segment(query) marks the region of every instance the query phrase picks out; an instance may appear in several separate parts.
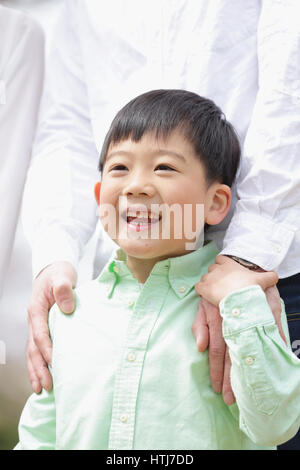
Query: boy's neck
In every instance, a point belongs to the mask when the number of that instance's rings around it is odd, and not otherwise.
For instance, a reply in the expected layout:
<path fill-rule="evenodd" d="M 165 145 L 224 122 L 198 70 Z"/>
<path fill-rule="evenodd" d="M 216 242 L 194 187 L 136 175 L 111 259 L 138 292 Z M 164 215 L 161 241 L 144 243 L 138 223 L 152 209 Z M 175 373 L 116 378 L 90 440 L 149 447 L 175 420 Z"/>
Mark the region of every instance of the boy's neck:
<path fill-rule="evenodd" d="M 137 279 L 139 283 L 143 283 L 144 284 L 150 275 L 151 272 L 156 263 L 160 261 L 174 257 L 183 256 L 186 254 L 190 253 L 190 251 L 186 251 L 188 252 L 174 254 L 170 254 L 157 258 L 143 259 L 137 258 L 127 255 L 127 259 L 126 263 L 131 272 L 133 277 Z"/>
<path fill-rule="evenodd" d="M 145 283 L 157 261 L 156 259 L 140 259 L 129 256 L 127 258 L 127 263 L 126 263 L 131 272 L 133 276 L 133 277 L 137 279 L 139 283 Z"/>

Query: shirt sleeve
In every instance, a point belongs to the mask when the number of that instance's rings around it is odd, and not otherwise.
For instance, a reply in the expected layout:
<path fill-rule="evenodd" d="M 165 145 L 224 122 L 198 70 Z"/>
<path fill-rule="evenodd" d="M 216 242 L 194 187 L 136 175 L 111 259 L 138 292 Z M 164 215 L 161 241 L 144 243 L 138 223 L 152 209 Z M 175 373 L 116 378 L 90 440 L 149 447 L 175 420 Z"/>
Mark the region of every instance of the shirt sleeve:
<path fill-rule="evenodd" d="M 267 270 L 276 269 L 280 274 L 280 266 L 289 252 L 289 260 L 281 274 L 286 277 L 298 272 L 299 268 L 300 212 L 300 95 L 300 63 L 299 58 L 300 40 L 299 4 L 298 0 L 263 0 L 257 34 L 258 66 L 258 93 L 244 144 L 242 161 L 237 183 L 237 191 L 238 201 L 224 240 L 222 253 L 235 255 L 253 262 Z"/>
<path fill-rule="evenodd" d="M 240 427 L 254 443 L 269 446 L 275 446 L 287 441 L 297 433 L 300 425 L 300 361 L 281 338 L 264 293 L 259 286 L 251 286 L 231 294 L 220 301 L 220 310 L 223 320 L 223 335 L 228 346 L 232 364 L 231 373 L 231 382 L 239 410 L 239 421 Z M 283 311 L 283 321 L 285 316 Z"/>
<path fill-rule="evenodd" d="M 40 395 L 34 394 L 28 399 L 21 416 L 19 426 L 19 442 L 15 448 L 15 450 L 55 450 L 56 444 L 56 415 L 54 395 L 53 389 L 50 393 L 44 390 Z"/>
<path fill-rule="evenodd" d="M 37 121 L 39 103 L 42 90 L 44 63 L 44 41 L 43 32 L 40 26 L 28 16 L 14 10 L 0 6 L 0 42 L 1 46 L 0 61 L 0 145 L 1 152 L 0 163 L 0 192 L 1 208 L 0 225 L 1 241 L 0 264 L 0 297 L 4 281 L 4 276 L 7 269 L 12 248 L 18 219 L 24 185 L 32 149 L 32 145 Z"/>
<path fill-rule="evenodd" d="M 81 55 L 80 34 L 80 25 L 77 16 L 78 9 L 76 0 L 68 0 L 64 2 L 59 20 L 53 35 L 53 42 L 46 60 L 46 68 L 44 88 L 40 110 L 38 127 L 33 150 L 32 162 L 28 174 L 25 190 L 22 215 L 24 231 L 32 249 L 34 277 L 46 266 L 56 261 L 68 261 L 76 268 L 86 243 L 94 232 L 97 220 L 93 188 L 100 175 L 97 170 L 98 154 L 94 140 L 90 118 L 89 99 L 85 82 L 84 62 Z"/>

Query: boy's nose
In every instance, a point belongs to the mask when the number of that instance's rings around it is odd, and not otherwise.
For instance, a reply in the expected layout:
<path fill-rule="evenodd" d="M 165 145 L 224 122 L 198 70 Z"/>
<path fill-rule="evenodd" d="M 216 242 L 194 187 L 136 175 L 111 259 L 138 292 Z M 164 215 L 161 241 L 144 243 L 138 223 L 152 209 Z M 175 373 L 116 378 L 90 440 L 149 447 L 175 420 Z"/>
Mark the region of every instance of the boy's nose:
<path fill-rule="evenodd" d="M 133 178 L 132 178 L 124 188 L 123 193 L 123 195 L 128 196 L 146 196 L 151 197 L 155 194 L 155 189 L 149 180 L 145 175 L 137 175 Z"/>

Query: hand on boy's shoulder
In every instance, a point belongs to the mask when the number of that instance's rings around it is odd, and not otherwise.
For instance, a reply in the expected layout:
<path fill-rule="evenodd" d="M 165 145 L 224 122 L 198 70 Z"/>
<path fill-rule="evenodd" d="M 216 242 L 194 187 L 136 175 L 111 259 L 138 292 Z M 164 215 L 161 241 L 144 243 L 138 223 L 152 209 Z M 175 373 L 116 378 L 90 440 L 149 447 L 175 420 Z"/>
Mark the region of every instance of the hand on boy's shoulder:
<path fill-rule="evenodd" d="M 268 272 L 264 272 L 252 271 L 242 266 L 228 257 L 220 255 L 216 258 L 216 262 L 209 267 L 207 274 L 203 275 L 199 283 L 196 284 L 195 288 L 198 294 L 217 307 L 223 298 L 235 291 L 252 285 L 258 285 L 265 291 L 270 287 L 275 286 L 278 281 L 278 277 L 276 273 L 272 271 Z"/>
<path fill-rule="evenodd" d="M 49 336 L 48 321 L 49 311 L 55 302 L 60 309 L 66 313 L 73 313 L 75 306 L 75 301 L 73 293 L 73 288 L 76 284 L 77 280 L 77 274 L 73 266 L 69 263 L 65 261 L 56 262 L 46 267 L 34 280 L 32 294 L 28 310 L 29 336 L 27 351 L 27 363 L 30 380 L 35 393 L 40 393 L 42 387 L 49 391 L 52 386 L 52 380 L 47 365 L 51 364 L 52 348 L 51 340 Z"/>

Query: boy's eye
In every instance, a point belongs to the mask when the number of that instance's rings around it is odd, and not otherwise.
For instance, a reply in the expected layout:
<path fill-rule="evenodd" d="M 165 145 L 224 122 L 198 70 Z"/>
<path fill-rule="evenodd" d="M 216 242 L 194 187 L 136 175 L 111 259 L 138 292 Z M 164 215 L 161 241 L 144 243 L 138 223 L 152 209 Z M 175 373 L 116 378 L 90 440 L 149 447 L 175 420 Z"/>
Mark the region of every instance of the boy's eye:
<path fill-rule="evenodd" d="M 123 165 L 116 165 L 109 170 L 111 171 L 115 170 L 120 171 L 127 170 L 127 167 Z"/>
<path fill-rule="evenodd" d="M 155 169 L 156 170 L 158 170 L 173 171 L 175 171 L 174 168 L 173 168 L 169 166 L 164 164 L 162 164 L 158 165 Z"/>

